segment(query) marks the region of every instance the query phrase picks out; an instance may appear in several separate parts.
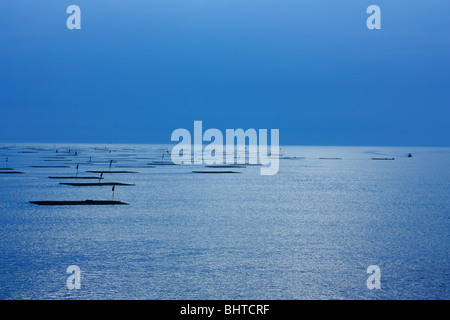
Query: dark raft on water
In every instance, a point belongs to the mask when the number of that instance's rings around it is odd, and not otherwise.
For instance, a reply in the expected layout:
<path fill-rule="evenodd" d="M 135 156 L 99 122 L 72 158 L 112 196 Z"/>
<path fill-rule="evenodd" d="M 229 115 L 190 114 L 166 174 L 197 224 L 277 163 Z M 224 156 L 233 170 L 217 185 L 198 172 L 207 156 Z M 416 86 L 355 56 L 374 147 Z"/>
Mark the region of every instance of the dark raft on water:
<path fill-rule="evenodd" d="M 128 205 L 128 203 L 126 203 L 119 201 L 97 200 L 86 200 L 84 201 L 30 201 L 30 203 L 39 205 L 44 206 L 69 205 Z"/>
<path fill-rule="evenodd" d="M 23 174 L 23 172 L 15 171 L 0 171 L 0 174 Z"/>
<path fill-rule="evenodd" d="M 60 183 L 61 185 L 80 186 L 133 186 L 136 184 L 130 184 L 114 182 L 107 182 L 103 183 Z"/>
<path fill-rule="evenodd" d="M 85 179 L 100 180 L 105 178 L 97 177 L 85 177 L 69 176 L 51 176 L 47 178 L 54 179 Z"/>
<path fill-rule="evenodd" d="M 50 166 L 38 165 L 34 165 L 36 166 L 31 166 L 29 167 L 36 168 L 70 168 L 70 166 Z"/>
<path fill-rule="evenodd" d="M 239 173 L 241 172 L 231 171 L 192 171 L 193 173 L 210 174 L 220 174 L 235 173 Z"/>
<path fill-rule="evenodd" d="M 129 171 L 86 171 L 89 173 L 104 173 L 102 174 L 109 173 L 137 173 L 139 172 Z"/>
<path fill-rule="evenodd" d="M 210 168 L 246 168 L 246 166 L 242 165 L 208 165 L 205 167 Z"/>

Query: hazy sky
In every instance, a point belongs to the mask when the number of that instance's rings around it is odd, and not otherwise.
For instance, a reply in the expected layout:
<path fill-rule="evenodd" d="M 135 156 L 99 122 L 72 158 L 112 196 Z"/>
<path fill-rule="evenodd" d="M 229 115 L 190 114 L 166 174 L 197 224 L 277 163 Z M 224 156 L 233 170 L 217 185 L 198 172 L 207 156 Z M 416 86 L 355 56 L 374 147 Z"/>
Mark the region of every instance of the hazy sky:
<path fill-rule="evenodd" d="M 371 145 L 450 146 L 450 0 L 395 0 L 153 0 L 43 0 L 37 1 L 1 0 L 0 8 L 0 142 L 66 142 L 169 143 L 172 131 L 178 128 L 193 130 L 193 120 L 202 120 L 204 128 L 280 129 L 280 144 L 317 145 Z M 68 30 L 66 8 L 73 3 L 81 8 L 81 30 Z M 366 8 L 373 3 L 381 8 L 381 30 L 368 30 Z"/>

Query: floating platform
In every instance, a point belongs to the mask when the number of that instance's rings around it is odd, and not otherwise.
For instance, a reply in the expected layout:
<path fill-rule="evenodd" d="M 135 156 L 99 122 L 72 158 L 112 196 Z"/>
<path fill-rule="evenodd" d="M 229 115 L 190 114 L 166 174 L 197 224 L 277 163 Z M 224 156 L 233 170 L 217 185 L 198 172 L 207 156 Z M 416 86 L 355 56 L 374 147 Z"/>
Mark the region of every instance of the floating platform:
<path fill-rule="evenodd" d="M 152 162 L 147 164 L 152 165 L 176 165 L 176 164 L 170 161 L 154 161 Z"/>
<path fill-rule="evenodd" d="M 79 164 L 108 164 L 111 162 L 109 161 L 88 161 L 84 162 L 79 162 Z"/>
<path fill-rule="evenodd" d="M 75 162 L 77 163 L 75 164 L 82 165 L 94 165 L 98 163 L 90 162 Z M 74 165 L 75 163 L 64 163 L 63 161 L 63 164 L 67 164 Z"/>
<path fill-rule="evenodd" d="M 103 183 L 60 183 L 61 185 L 80 186 L 80 187 L 83 186 L 133 186 L 136 184 L 130 184 L 114 182 L 107 182 Z"/>
<path fill-rule="evenodd" d="M 0 174 L 23 174 L 23 172 L 15 171 L 0 171 Z"/>
<path fill-rule="evenodd" d="M 246 166 L 242 165 L 208 165 L 204 167 L 211 168 L 246 168 Z"/>
<path fill-rule="evenodd" d="M 211 174 L 218 174 L 235 173 L 240 173 L 242 172 L 230 171 L 191 171 L 194 173 Z"/>
<path fill-rule="evenodd" d="M 30 204 L 31 203 L 43 206 L 49 206 L 68 205 L 128 205 L 128 203 L 126 203 L 119 201 L 97 200 L 87 200 L 83 201 L 30 201 Z"/>
<path fill-rule="evenodd" d="M 372 158 L 372 160 L 395 160 L 395 158 Z"/>
<path fill-rule="evenodd" d="M 297 157 L 293 156 L 295 157 L 283 156 L 278 158 L 281 159 L 290 160 L 305 159 L 305 157 Z"/>
<path fill-rule="evenodd" d="M 130 171 L 86 171 L 89 173 L 97 173 L 101 174 L 112 173 L 138 173 L 140 172 Z"/>
<path fill-rule="evenodd" d="M 131 165 L 129 166 L 124 165 L 122 166 L 115 166 L 118 168 L 155 168 L 155 166 L 151 165 L 141 165 L 143 166 L 135 165 L 136 166 Z"/>
<path fill-rule="evenodd" d="M 29 167 L 36 168 L 70 168 L 70 166 L 52 166 L 38 165 L 36 166 L 31 166 Z"/>
<path fill-rule="evenodd" d="M 51 176 L 47 178 L 54 179 L 85 179 L 100 180 L 105 178 L 95 177 L 85 177 L 69 176 Z"/>
<path fill-rule="evenodd" d="M 42 157 L 40 158 L 47 159 L 62 159 L 60 160 L 67 158 L 64 156 L 45 156 L 47 157 Z"/>

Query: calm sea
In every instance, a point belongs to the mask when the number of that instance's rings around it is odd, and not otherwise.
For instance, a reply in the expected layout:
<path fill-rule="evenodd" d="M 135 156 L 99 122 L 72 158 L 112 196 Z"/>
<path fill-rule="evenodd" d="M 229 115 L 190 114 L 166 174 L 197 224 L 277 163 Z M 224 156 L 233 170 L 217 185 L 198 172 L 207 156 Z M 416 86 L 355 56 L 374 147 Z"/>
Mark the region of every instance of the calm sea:
<path fill-rule="evenodd" d="M 155 161 L 168 160 L 170 156 L 163 145 L 103 145 L 3 144 L 0 148 L 0 172 L 18 170 L 23 174 L 0 174 L 0 299 L 450 299 L 450 265 L 450 148 L 320 147 L 282 146 L 279 173 L 273 176 L 262 176 L 257 166 L 230 169 L 240 174 L 198 174 L 192 170 L 206 170 L 204 165 L 159 165 L 144 167 Z M 78 187 L 58 184 L 62 182 L 98 182 L 98 180 L 71 180 L 49 179 L 48 176 L 100 176 L 86 171 L 122 170 L 136 173 L 105 173 L 101 181 L 135 184 L 131 186 L 107 186 Z M 43 200 L 110 200 L 114 198 L 130 205 L 102 206 L 39 206 L 28 202 Z M 68 290 L 66 268 L 76 264 L 81 270 L 81 290 Z M 381 271 L 381 289 L 369 290 L 366 284 L 369 265 L 378 265 Z M 372 158 L 395 158 L 395 160 L 372 160 Z"/>

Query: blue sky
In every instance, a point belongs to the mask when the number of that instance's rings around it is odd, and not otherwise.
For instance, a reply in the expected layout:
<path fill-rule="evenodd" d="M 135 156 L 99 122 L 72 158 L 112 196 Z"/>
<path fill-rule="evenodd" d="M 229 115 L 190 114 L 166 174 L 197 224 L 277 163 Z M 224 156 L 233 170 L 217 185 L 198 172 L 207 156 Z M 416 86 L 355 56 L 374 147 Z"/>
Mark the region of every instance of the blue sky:
<path fill-rule="evenodd" d="M 450 35 L 450 2 L 446 0 L 423 1 L 301 0 L 104 0 L 39 1 L 5 0 L 0 2 L 0 142 L 62 142 L 169 143 L 172 131 L 178 128 L 193 130 L 193 120 L 202 120 L 204 128 L 280 129 L 280 144 L 309 145 L 386 145 L 409 146 L 450 146 Z M 373 3 L 381 7 L 382 30 L 370 30 L 366 28 L 367 7 Z M 81 30 L 68 30 L 66 8 L 73 3 L 81 7 Z"/>

